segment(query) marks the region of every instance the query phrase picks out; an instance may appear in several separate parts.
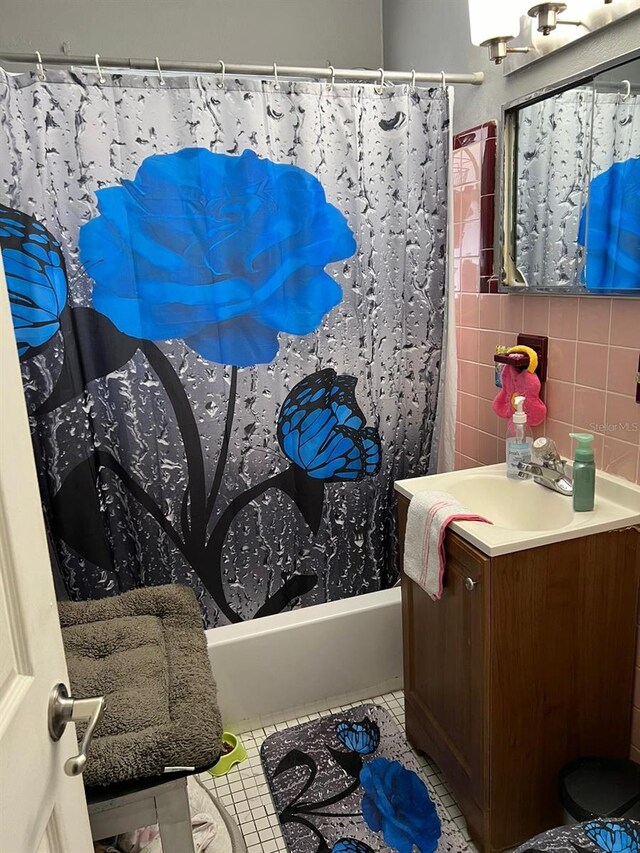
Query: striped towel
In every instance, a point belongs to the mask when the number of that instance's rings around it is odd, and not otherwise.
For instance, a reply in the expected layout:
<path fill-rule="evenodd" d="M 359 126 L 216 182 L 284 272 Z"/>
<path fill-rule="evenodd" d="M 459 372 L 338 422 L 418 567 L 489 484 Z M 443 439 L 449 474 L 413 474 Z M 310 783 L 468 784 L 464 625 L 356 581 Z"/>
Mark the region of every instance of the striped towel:
<path fill-rule="evenodd" d="M 446 527 L 450 522 L 458 520 L 492 523 L 485 517 L 472 513 L 451 495 L 444 492 L 434 491 L 419 492 L 412 498 L 409 507 L 404 546 L 404 573 L 428 593 L 433 600 L 439 600 L 442 595 L 445 564 L 444 539 Z"/>

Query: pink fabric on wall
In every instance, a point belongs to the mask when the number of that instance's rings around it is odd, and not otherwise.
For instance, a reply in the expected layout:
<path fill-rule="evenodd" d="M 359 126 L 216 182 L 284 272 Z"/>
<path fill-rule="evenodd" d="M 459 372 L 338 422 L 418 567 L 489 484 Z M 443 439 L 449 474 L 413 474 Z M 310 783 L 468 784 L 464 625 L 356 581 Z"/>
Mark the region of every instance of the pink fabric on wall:
<path fill-rule="evenodd" d="M 505 365 L 502 372 L 502 388 L 497 394 L 492 405 L 493 410 L 500 418 L 510 420 L 515 411 L 514 399 L 520 396 L 524 397 L 523 409 L 528 419 L 528 423 L 530 427 L 536 426 L 543 422 L 546 416 L 546 407 L 540 398 L 541 390 L 541 384 L 536 374 L 520 370 L 510 365 Z"/>

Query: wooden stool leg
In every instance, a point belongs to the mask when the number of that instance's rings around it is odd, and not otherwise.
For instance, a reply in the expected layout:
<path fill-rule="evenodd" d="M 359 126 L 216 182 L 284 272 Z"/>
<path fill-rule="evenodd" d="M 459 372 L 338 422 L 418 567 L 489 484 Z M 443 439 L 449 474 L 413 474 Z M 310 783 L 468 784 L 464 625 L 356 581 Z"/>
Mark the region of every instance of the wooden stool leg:
<path fill-rule="evenodd" d="M 180 786 L 167 793 L 160 790 L 155 796 L 156 810 L 162 844 L 163 853 L 195 853 L 187 788 L 187 781 L 185 777 Z"/>

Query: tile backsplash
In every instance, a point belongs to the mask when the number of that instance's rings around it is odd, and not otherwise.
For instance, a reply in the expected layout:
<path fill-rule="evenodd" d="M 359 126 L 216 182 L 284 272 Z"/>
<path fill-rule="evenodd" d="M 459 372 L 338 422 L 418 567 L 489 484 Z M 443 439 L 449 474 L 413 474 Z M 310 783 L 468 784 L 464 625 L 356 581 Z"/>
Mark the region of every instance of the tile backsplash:
<path fill-rule="evenodd" d="M 597 466 L 603 470 L 640 483 L 640 407 L 635 400 L 640 342 L 640 299 L 623 299 L 482 294 L 458 291 L 456 295 L 458 362 L 458 409 L 456 431 L 456 467 L 460 469 L 504 460 L 506 421 L 494 415 L 491 404 L 497 392 L 493 356 L 496 344 L 515 345 L 518 332 L 549 336 L 548 378 L 543 387 L 542 395 L 548 410 L 546 422 L 533 430 L 535 435 L 548 435 L 555 440 L 562 455 L 572 457 L 570 431 L 593 432 Z"/>

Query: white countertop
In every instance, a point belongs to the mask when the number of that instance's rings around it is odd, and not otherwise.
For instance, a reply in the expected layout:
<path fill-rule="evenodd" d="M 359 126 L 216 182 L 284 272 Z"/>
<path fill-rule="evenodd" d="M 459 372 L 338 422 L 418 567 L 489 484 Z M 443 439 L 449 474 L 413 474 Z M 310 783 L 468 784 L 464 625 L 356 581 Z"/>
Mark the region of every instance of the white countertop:
<path fill-rule="evenodd" d="M 449 492 L 473 512 L 484 516 L 494 523 L 468 522 L 451 522 L 451 529 L 488 556 L 495 556 L 617 529 L 640 525 L 640 486 L 603 472 L 597 471 L 595 506 L 593 512 L 573 512 L 572 498 L 557 493 L 530 480 L 509 480 L 506 476 L 506 465 L 500 464 L 396 481 L 395 490 L 410 500 L 415 494 L 428 490 Z M 637 543 L 640 549 L 640 532 Z"/>

